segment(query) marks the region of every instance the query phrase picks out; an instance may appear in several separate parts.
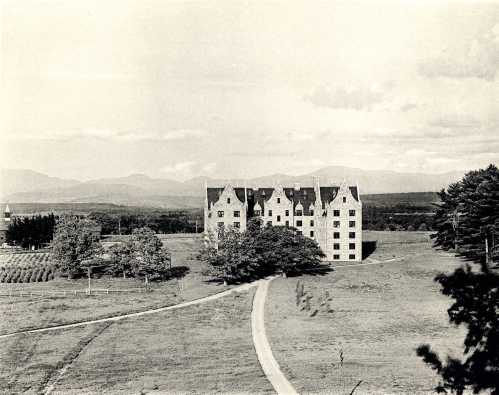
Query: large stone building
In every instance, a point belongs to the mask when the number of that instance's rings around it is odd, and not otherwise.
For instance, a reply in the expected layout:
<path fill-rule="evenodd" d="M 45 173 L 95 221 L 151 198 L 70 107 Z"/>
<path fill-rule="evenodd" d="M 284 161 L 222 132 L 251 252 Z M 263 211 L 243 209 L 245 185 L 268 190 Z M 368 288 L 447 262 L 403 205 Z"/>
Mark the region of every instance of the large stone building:
<path fill-rule="evenodd" d="M 256 188 L 234 187 L 229 184 L 224 187 L 206 187 L 206 193 L 204 215 L 205 232 L 218 238 L 222 230 L 231 227 L 245 231 L 248 220 L 253 217 L 260 217 L 264 224 L 295 227 L 298 232 L 316 240 L 326 255 L 326 260 L 333 261 L 360 261 L 362 257 L 362 205 L 357 186 L 349 186 L 345 182 L 338 186 L 320 186 L 317 178 L 312 186 L 302 187 L 298 185 L 291 187 L 285 187 L 278 185 L 272 188 Z"/>

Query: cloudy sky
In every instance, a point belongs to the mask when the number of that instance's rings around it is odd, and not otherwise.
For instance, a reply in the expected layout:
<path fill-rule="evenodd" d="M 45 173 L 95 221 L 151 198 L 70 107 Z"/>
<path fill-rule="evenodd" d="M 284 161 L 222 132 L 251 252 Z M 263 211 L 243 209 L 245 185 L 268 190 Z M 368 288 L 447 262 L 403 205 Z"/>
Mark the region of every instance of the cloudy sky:
<path fill-rule="evenodd" d="M 13 0 L 2 2 L 1 14 L 0 167 L 33 169 L 56 176 L 84 179 L 141 173 L 180 180 L 199 175 L 235 178 L 277 173 L 302 174 L 327 165 L 435 173 L 481 167 L 499 160 L 499 3 L 410 1 L 264 2 L 249 1 L 59 0 Z"/>

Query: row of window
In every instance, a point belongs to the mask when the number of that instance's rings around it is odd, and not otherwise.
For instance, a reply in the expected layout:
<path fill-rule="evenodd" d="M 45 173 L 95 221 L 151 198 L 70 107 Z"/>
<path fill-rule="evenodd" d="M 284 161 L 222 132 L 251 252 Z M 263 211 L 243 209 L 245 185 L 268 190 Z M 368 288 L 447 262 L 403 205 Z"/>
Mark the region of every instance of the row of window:
<path fill-rule="evenodd" d="M 355 250 L 356 246 L 355 243 L 349 243 L 349 249 L 351 250 Z M 333 249 L 335 250 L 339 250 L 340 248 L 340 244 L 336 243 L 333 244 Z"/>
<path fill-rule="evenodd" d="M 217 216 L 220 218 L 224 218 L 224 212 L 225 211 L 221 210 L 217 212 Z M 237 218 L 240 217 L 240 211 L 234 211 L 233 216 Z M 334 227 L 339 227 L 340 225 L 340 221 L 334 221 L 333 224 Z M 334 210 L 334 216 L 340 216 L 340 210 Z M 355 210 L 349 210 L 349 215 L 351 216 L 355 216 Z M 301 210 L 297 210 L 297 212 L 296 216 L 302 216 L 302 212 Z M 354 227 L 355 225 L 355 221 L 350 221 L 350 227 Z M 260 211 L 256 210 L 254 215 L 259 216 L 260 215 Z M 288 217 L 289 215 L 289 210 L 285 210 L 285 216 Z M 272 210 L 268 210 L 268 216 L 272 216 Z M 281 215 L 277 215 L 277 221 L 280 222 Z M 313 210 L 310 211 L 310 216 L 313 216 Z M 208 215 L 211 216 L 211 213 Z"/>
<path fill-rule="evenodd" d="M 334 256 L 333 254 L 333 260 L 338 260 L 340 259 L 340 255 L 339 254 L 335 254 Z M 351 260 L 355 260 L 356 257 L 355 254 L 349 254 L 349 259 Z"/>

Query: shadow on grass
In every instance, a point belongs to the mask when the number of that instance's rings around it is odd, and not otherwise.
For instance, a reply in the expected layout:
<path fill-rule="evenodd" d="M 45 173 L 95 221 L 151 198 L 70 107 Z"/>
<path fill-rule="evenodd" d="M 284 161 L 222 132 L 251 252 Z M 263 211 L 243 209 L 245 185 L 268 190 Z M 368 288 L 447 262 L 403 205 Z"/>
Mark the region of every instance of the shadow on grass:
<path fill-rule="evenodd" d="M 172 278 L 179 279 L 184 277 L 190 270 L 190 268 L 185 266 L 175 266 L 170 269 L 170 273 L 169 278 L 172 279 Z"/>
<path fill-rule="evenodd" d="M 363 241 L 362 244 L 362 260 L 366 259 L 368 257 L 376 250 L 377 246 L 377 241 Z"/>
<path fill-rule="evenodd" d="M 334 268 L 332 267 L 328 264 L 321 264 L 313 268 L 305 269 L 302 271 L 296 273 L 292 273 L 288 274 L 288 277 L 297 277 L 302 275 L 323 276 L 334 271 Z"/>

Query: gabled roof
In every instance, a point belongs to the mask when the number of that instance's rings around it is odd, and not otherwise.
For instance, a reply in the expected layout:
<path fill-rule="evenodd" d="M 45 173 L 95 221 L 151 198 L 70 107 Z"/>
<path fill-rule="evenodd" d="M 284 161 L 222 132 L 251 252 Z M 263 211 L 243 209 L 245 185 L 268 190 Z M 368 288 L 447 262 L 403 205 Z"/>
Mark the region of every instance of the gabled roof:
<path fill-rule="evenodd" d="M 293 202 L 293 209 L 299 202 L 303 205 L 304 214 L 308 216 L 310 207 L 314 205 L 316 200 L 315 191 L 313 187 L 302 187 L 298 189 L 290 187 L 283 188 L 286 197 Z M 265 209 L 265 205 L 272 195 L 275 188 L 247 188 L 246 193 L 248 200 L 248 205 L 254 205 L 258 203 L 262 209 Z M 337 186 L 320 187 L 321 199 L 324 205 L 328 204 L 335 199 L 340 188 Z M 210 207 L 218 201 L 224 190 L 224 187 L 207 187 L 207 193 L 208 203 Z M 234 190 L 237 197 L 243 204 L 245 201 L 245 188 L 237 186 Z M 359 200 L 357 186 L 350 186 L 349 189 L 356 201 Z"/>

